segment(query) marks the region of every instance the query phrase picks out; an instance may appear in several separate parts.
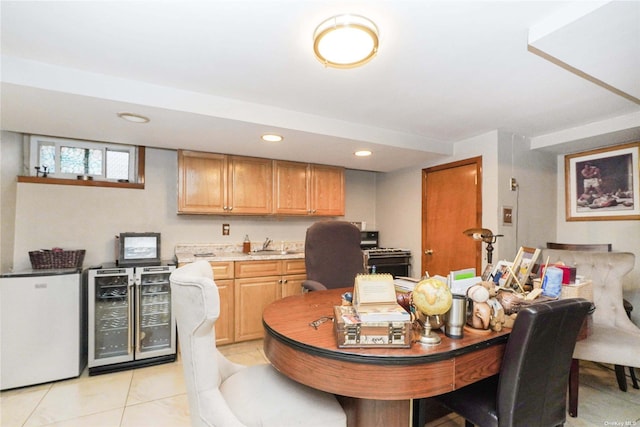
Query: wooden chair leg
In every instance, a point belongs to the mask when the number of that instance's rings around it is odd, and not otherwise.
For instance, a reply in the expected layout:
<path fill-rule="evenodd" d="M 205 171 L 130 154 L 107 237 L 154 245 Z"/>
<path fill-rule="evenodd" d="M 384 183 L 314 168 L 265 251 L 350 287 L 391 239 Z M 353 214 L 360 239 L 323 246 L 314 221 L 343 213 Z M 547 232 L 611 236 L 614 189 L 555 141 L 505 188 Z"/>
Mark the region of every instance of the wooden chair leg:
<path fill-rule="evenodd" d="M 578 411 L 578 400 L 579 378 L 579 359 L 572 359 L 569 376 L 569 384 L 568 388 L 569 396 L 569 408 L 568 412 L 571 417 L 577 417 Z"/>
<path fill-rule="evenodd" d="M 615 372 L 618 384 L 619 387 L 621 391 L 625 392 L 627 391 L 627 387 L 626 378 L 624 370 L 624 366 L 619 365 L 615 365 Z"/>
<path fill-rule="evenodd" d="M 635 372 L 635 368 L 633 367 L 629 367 L 630 374 L 633 386 L 633 388 L 638 389 L 640 388 L 638 382 Z"/>

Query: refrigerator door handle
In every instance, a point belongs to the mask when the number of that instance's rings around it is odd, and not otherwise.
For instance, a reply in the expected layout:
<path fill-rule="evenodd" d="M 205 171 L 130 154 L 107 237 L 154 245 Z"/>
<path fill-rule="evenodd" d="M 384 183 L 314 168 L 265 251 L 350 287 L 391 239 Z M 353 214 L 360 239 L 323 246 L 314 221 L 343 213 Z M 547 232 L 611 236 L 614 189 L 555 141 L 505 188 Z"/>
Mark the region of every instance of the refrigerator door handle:
<path fill-rule="evenodd" d="M 133 293 L 135 289 L 133 281 L 130 281 L 128 288 L 129 317 L 128 328 L 128 354 L 132 354 L 133 350 L 133 326 L 132 321 L 134 317 L 134 304 L 133 297 L 132 293 Z"/>
<path fill-rule="evenodd" d="M 136 317 L 136 341 L 135 346 L 136 344 L 135 351 L 137 356 L 141 352 L 142 328 L 141 322 L 142 300 L 142 290 L 141 281 L 137 281 L 136 286 L 137 290 L 136 295 L 136 311 L 135 309 Z"/>

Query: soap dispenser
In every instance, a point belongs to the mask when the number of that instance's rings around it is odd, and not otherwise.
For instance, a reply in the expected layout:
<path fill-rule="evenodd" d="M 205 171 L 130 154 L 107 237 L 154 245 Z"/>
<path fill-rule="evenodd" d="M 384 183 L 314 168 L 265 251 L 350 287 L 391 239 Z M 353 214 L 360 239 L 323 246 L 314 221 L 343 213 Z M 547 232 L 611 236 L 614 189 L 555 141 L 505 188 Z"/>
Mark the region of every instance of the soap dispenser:
<path fill-rule="evenodd" d="M 250 253 L 251 249 L 251 244 L 248 235 L 245 235 L 245 238 L 243 244 L 243 253 Z"/>

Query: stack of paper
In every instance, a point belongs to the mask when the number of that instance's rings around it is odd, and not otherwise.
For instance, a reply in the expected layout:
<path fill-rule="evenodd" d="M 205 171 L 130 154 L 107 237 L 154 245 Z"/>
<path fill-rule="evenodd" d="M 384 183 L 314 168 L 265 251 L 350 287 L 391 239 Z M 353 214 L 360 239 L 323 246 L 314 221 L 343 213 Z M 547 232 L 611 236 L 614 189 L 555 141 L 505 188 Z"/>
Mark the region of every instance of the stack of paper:
<path fill-rule="evenodd" d="M 393 277 L 389 274 L 361 274 L 356 277 L 354 289 L 353 305 L 360 319 L 363 323 L 374 322 L 386 322 L 409 321 L 410 317 L 409 313 L 397 303 Z"/>

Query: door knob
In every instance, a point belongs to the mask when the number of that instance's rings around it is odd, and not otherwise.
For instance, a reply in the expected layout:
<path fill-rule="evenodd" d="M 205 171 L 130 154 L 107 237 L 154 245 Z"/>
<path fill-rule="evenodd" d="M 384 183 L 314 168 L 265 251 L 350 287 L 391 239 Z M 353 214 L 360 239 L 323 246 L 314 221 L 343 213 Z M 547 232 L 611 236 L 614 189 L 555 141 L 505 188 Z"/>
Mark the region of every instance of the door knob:
<path fill-rule="evenodd" d="M 433 250 L 431 249 L 427 249 L 426 251 L 425 249 L 425 254 L 428 255 L 433 255 Z"/>

